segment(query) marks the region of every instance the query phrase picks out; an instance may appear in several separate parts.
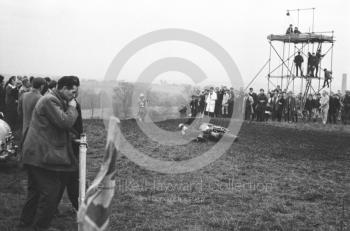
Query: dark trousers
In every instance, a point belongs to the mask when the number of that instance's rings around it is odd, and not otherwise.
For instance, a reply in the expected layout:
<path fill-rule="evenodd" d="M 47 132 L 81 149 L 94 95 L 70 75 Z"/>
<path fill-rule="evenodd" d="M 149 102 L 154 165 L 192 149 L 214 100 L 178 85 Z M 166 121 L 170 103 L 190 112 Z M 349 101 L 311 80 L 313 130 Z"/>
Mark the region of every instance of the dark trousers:
<path fill-rule="evenodd" d="M 257 114 L 257 121 L 265 121 L 265 114 L 266 106 L 262 105 L 258 105 L 257 108 L 256 112 Z"/>
<path fill-rule="evenodd" d="M 329 79 L 325 79 L 324 81 L 323 88 L 327 87 L 326 86 L 326 84 L 328 88 L 329 86 Z"/>
<path fill-rule="evenodd" d="M 303 75 L 303 73 L 301 68 L 301 64 L 296 64 L 296 76 L 298 76 L 298 71 L 299 69 L 302 77 Z"/>
<path fill-rule="evenodd" d="M 63 196 L 65 188 L 67 191 L 68 197 L 72 205 L 77 212 L 79 207 L 78 201 L 79 197 L 79 171 L 75 171 L 73 172 L 61 172 L 60 174 L 61 186 L 58 197 L 57 206 L 58 206 Z"/>
<path fill-rule="evenodd" d="M 234 104 L 233 102 L 229 102 L 228 105 L 228 117 L 231 118 L 232 118 L 233 114 Z"/>
<path fill-rule="evenodd" d="M 279 122 L 281 122 L 282 118 L 283 109 L 282 111 L 282 109 L 278 109 L 277 111 L 277 115 L 276 115 L 278 123 Z"/>
<path fill-rule="evenodd" d="M 293 121 L 294 112 L 292 110 L 286 109 L 285 120 L 286 121 L 290 122 Z"/>
<path fill-rule="evenodd" d="M 318 77 L 318 72 L 319 68 L 318 70 L 319 66 L 318 64 L 316 65 L 315 66 L 315 77 Z"/>
<path fill-rule="evenodd" d="M 23 208 L 22 213 L 20 219 L 20 224 L 24 226 L 33 226 L 37 230 L 48 228 L 53 218 L 56 211 L 58 194 L 61 187 L 60 178 L 60 173 L 58 172 L 48 170 L 37 167 L 27 165 L 26 167 L 28 176 L 28 191 L 27 200 Z"/>
<path fill-rule="evenodd" d="M 329 112 L 328 115 L 328 119 L 329 123 L 334 124 L 338 123 L 337 122 L 337 113 L 335 112 Z"/>

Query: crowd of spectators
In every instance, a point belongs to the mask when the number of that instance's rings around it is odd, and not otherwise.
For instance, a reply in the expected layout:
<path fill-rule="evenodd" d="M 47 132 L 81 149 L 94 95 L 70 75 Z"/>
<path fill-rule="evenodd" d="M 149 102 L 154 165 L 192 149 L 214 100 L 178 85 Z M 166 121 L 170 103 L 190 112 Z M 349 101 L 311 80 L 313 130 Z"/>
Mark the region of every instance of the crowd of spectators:
<path fill-rule="evenodd" d="M 223 87 L 219 88 L 210 87 L 201 91 L 196 89 L 189 104 L 181 107 L 179 111 L 182 116 L 187 115 L 187 107 L 190 111 L 190 116 L 194 117 L 201 116 L 218 117 L 222 118 L 235 116 L 238 114 L 243 114 L 244 119 L 250 121 L 256 120 L 260 122 L 269 120 L 281 122 L 283 121 L 291 123 L 300 120 L 307 122 L 316 122 L 321 120 L 323 124 L 330 123 L 334 124 L 339 123 L 348 124 L 350 120 L 350 91 L 346 91 L 346 94 L 330 92 L 324 90 L 319 93 L 310 94 L 304 99 L 302 93 L 296 95 L 291 91 L 282 90 L 279 86 L 274 90 L 266 93 L 264 89 L 260 89 L 259 93 L 256 93 L 253 88 L 249 88 L 249 92 L 245 93 L 242 91 L 236 91 L 232 88 Z"/>
<path fill-rule="evenodd" d="M 12 76 L 5 82 L 4 77 L 0 75 L 0 111 L 2 114 L 2 118 L 5 119 L 12 129 L 14 130 L 18 129 L 21 124 L 22 120 L 19 116 L 19 110 L 18 106 L 23 94 L 30 91 L 32 88 L 34 77 L 32 76 L 28 78 L 27 76 Z M 52 89 L 56 87 L 57 82 L 49 77 L 41 78 L 45 81 L 40 92 L 42 96 Z"/>

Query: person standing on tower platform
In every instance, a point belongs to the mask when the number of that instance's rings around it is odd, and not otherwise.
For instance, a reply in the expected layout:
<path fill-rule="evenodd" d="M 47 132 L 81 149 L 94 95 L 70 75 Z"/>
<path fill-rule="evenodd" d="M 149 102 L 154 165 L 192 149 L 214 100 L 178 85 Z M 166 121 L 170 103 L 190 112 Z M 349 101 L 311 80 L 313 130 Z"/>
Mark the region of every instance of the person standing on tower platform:
<path fill-rule="evenodd" d="M 324 71 L 324 81 L 323 88 L 325 88 L 326 84 L 329 89 L 330 80 L 331 82 L 332 78 L 332 72 L 328 70 L 325 68 Z"/>
<path fill-rule="evenodd" d="M 314 63 L 315 59 L 313 55 L 309 52 L 308 51 L 308 56 L 307 71 L 307 76 L 312 77 L 314 77 Z"/>
<path fill-rule="evenodd" d="M 317 79 L 318 75 L 318 71 L 319 65 L 321 61 L 321 60 L 325 55 L 324 53 L 322 56 L 321 51 L 321 49 L 318 49 L 314 57 L 315 63 L 314 61 L 315 71 L 315 76 Z"/>
<path fill-rule="evenodd" d="M 298 69 L 300 69 L 301 76 L 303 76 L 303 72 L 301 66 L 304 61 L 303 57 L 301 55 L 299 51 L 297 56 L 295 56 L 294 61 L 296 68 L 296 76 L 298 76 Z"/>

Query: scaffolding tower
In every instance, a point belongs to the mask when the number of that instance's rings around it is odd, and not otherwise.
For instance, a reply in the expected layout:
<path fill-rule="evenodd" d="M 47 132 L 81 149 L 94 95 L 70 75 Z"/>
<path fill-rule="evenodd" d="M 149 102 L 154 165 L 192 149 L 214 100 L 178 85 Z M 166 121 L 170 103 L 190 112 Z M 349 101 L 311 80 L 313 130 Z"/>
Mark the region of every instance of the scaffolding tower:
<path fill-rule="evenodd" d="M 295 84 L 296 80 L 300 79 L 300 92 L 302 95 L 302 103 L 301 101 L 302 109 L 309 93 L 319 93 L 323 88 L 321 85 L 321 80 L 324 80 L 322 64 L 323 65 L 322 61 L 326 55 L 330 54 L 330 63 L 325 65 L 326 68 L 332 72 L 333 66 L 333 61 L 334 35 L 334 31 L 330 31 L 328 32 L 307 33 L 297 34 L 275 35 L 269 35 L 267 38 L 269 43 L 270 49 L 268 63 L 268 72 L 267 76 L 268 84 L 268 91 L 270 91 L 270 86 L 277 88 L 277 84 L 285 91 L 291 91 L 296 92 L 296 88 Z M 315 76 L 309 75 L 308 71 L 303 71 L 304 74 L 296 75 L 296 67 L 294 61 L 295 56 L 300 52 L 304 60 L 303 64 L 304 70 L 307 70 L 308 62 L 308 54 L 314 53 L 317 51 L 321 52 L 322 57 L 319 61 Z M 277 49 L 276 43 L 280 44 L 281 50 Z M 317 87 L 312 82 L 318 82 Z M 331 82 L 330 84 L 330 91 L 331 89 Z"/>

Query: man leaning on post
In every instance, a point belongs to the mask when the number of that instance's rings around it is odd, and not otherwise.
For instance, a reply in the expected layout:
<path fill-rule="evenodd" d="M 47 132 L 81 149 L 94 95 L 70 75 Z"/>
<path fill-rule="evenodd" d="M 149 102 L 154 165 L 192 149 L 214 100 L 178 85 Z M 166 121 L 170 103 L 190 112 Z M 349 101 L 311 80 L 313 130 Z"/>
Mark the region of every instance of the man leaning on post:
<path fill-rule="evenodd" d="M 64 76 L 58 80 L 57 88 L 50 93 L 40 98 L 35 107 L 32 117 L 31 123 L 23 143 L 23 163 L 26 168 L 28 176 L 28 191 L 27 200 L 23 208 L 20 220 L 19 227 L 34 230 L 56 230 L 49 227 L 57 206 L 57 200 L 61 185 L 60 176 L 62 172 L 69 172 L 76 171 L 78 161 L 73 152 L 69 131 L 76 121 L 78 114 L 74 97 L 79 87 L 79 82 L 75 76 Z"/>

